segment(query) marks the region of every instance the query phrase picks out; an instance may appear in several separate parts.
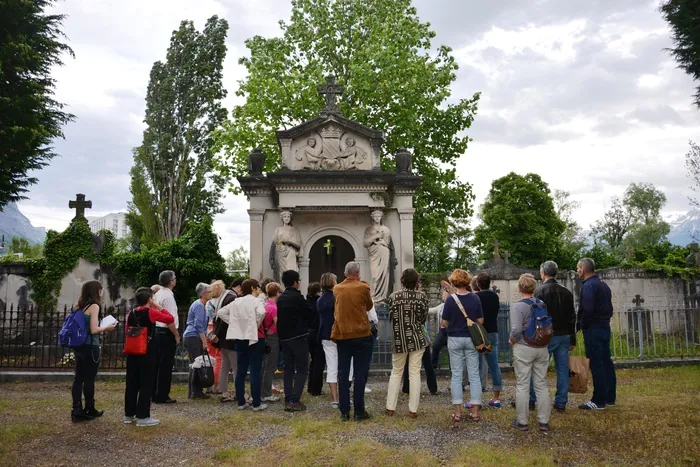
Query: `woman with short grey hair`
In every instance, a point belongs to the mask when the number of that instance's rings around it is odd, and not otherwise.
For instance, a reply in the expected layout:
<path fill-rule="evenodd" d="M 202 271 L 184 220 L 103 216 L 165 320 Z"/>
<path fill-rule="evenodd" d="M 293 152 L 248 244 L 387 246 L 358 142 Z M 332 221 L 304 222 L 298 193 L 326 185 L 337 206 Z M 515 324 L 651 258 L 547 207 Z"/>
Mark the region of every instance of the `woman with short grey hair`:
<path fill-rule="evenodd" d="M 198 283 L 196 287 L 196 292 L 199 298 L 192 303 L 188 312 L 187 325 L 183 335 L 185 348 L 187 349 L 190 363 L 193 363 L 196 358 L 202 355 L 207 347 L 207 340 L 206 336 L 208 320 L 207 314 L 205 306 L 210 297 L 211 289 L 210 285 L 205 283 Z M 188 386 L 188 399 L 204 399 L 209 398 L 195 382 L 193 377 L 194 372 L 190 371 Z"/>

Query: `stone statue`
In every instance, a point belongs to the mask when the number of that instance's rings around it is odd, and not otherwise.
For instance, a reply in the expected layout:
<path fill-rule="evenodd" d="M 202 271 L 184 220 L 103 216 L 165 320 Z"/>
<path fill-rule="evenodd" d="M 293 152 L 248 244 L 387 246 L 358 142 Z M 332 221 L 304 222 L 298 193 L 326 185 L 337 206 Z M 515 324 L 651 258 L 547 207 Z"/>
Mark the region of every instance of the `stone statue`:
<path fill-rule="evenodd" d="M 372 225 L 365 230 L 364 237 L 364 245 L 368 250 L 369 254 L 370 272 L 372 283 L 372 297 L 375 305 L 384 301 L 387 297 L 389 293 L 390 283 L 390 262 L 391 256 L 390 252 L 391 238 L 391 234 L 389 229 L 381 224 L 384 212 L 380 209 L 376 209 L 371 212 Z"/>
<path fill-rule="evenodd" d="M 270 264 L 274 271 L 276 279 L 281 281 L 281 276 L 284 271 L 291 270 L 299 271 L 298 258 L 301 245 L 301 238 L 299 230 L 295 227 L 291 225 L 292 213 L 287 210 L 283 210 L 279 214 L 284 225 L 275 229 L 270 255 Z"/>
<path fill-rule="evenodd" d="M 362 163 L 367 157 L 367 153 L 362 149 L 357 147 L 355 139 L 349 136 L 346 140 L 346 148 L 342 152 L 340 157 L 342 161 L 342 165 L 345 170 L 349 170 L 356 169 L 358 163 Z"/>
<path fill-rule="evenodd" d="M 322 148 L 317 146 L 317 142 L 315 138 L 309 138 L 306 145 L 298 149 L 295 157 L 297 161 L 303 162 L 305 168 L 312 170 L 316 170 L 320 167 Z"/>
<path fill-rule="evenodd" d="M 700 254 L 697 242 L 692 242 L 689 246 L 690 250 L 690 254 L 686 257 L 685 261 L 687 266 L 696 268 L 700 267 Z"/>

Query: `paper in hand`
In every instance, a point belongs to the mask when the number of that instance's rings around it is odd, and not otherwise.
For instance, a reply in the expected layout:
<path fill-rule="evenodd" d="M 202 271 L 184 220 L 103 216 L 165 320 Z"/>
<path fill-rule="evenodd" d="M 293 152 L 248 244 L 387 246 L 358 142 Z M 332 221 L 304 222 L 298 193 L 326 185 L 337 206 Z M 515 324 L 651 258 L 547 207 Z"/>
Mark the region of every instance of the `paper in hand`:
<path fill-rule="evenodd" d="M 118 322 L 112 315 L 108 315 L 102 319 L 101 326 L 109 326 L 113 324 L 118 324 Z"/>

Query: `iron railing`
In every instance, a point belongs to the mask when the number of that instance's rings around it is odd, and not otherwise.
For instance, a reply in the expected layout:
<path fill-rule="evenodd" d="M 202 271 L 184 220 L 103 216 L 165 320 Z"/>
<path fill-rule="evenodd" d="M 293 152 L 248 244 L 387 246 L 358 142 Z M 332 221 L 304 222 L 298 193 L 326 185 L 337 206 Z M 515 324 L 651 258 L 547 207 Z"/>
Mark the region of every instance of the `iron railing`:
<path fill-rule="evenodd" d="M 641 307 L 638 299 L 632 306 L 617 305 L 612 320 L 611 355 L 617 359 L 641 359 L 675 357 L 700 357 L 700 308 L 681 303 L 675 306 L 655 307 Z M 60 346 L 57 335 L 66 317 L 72 310 L 67 307 L 49 312 L 42 312 L 32 306 L 21 307 L 11 306 L 0 308 L 0 368 L 25 369 L 72 369 L 74 365 L 71 351 Z M 111 313 L 120 322 L 116 330 L 102 335 L 102 357 L 100 365 L 103 370 L 124 370 L 126 365 L 122 351 L 124 340 L 124 321 L 127 309 L 117 306 Z M 378 332 L 372 364 L 373 368 L 391 368 L 392 332 L 387 309 L 380 307 L 377 311 L 379 319 Z M 499 335 L 499 362 L 512 363 L 512 349 L 508 342 L 510 327 L 510 303 L 501 303 L 498 319 Z M 177 350 L 175 365 L 176 371 L 186 371 L 189 363 L 186 351 L 181 343 Z M 439 328 L 438 317 L 433 315 L 428 318 L 427 327 L 432 343 Z M 182 308 L 179 312 L 180 333 L 184 332 L 187 310 Z M 574 351 L 573 355 L 585 355 L 585 350 L 582 337 L 579 332 L 579 344 Z M 440 368 L 448 368 L 448 356 L 445 348 L 440 357 Z"/>

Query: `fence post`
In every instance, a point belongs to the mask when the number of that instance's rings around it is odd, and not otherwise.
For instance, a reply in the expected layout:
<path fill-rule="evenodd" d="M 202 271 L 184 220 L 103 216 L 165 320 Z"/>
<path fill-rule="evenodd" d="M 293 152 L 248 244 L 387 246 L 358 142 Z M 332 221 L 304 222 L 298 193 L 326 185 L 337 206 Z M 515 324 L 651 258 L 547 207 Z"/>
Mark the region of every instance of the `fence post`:
<path fill-rule="evenodd" d="M 644 300 L 638 293 L 632 302 L 636 307 L 632 310 L 636 313 L 637 317 L 638 332 L 640 347 L 640 353 L 638 358 L 644 358 L 644 309 L 640 307 L 643 302 L 644 304 Z"/>

